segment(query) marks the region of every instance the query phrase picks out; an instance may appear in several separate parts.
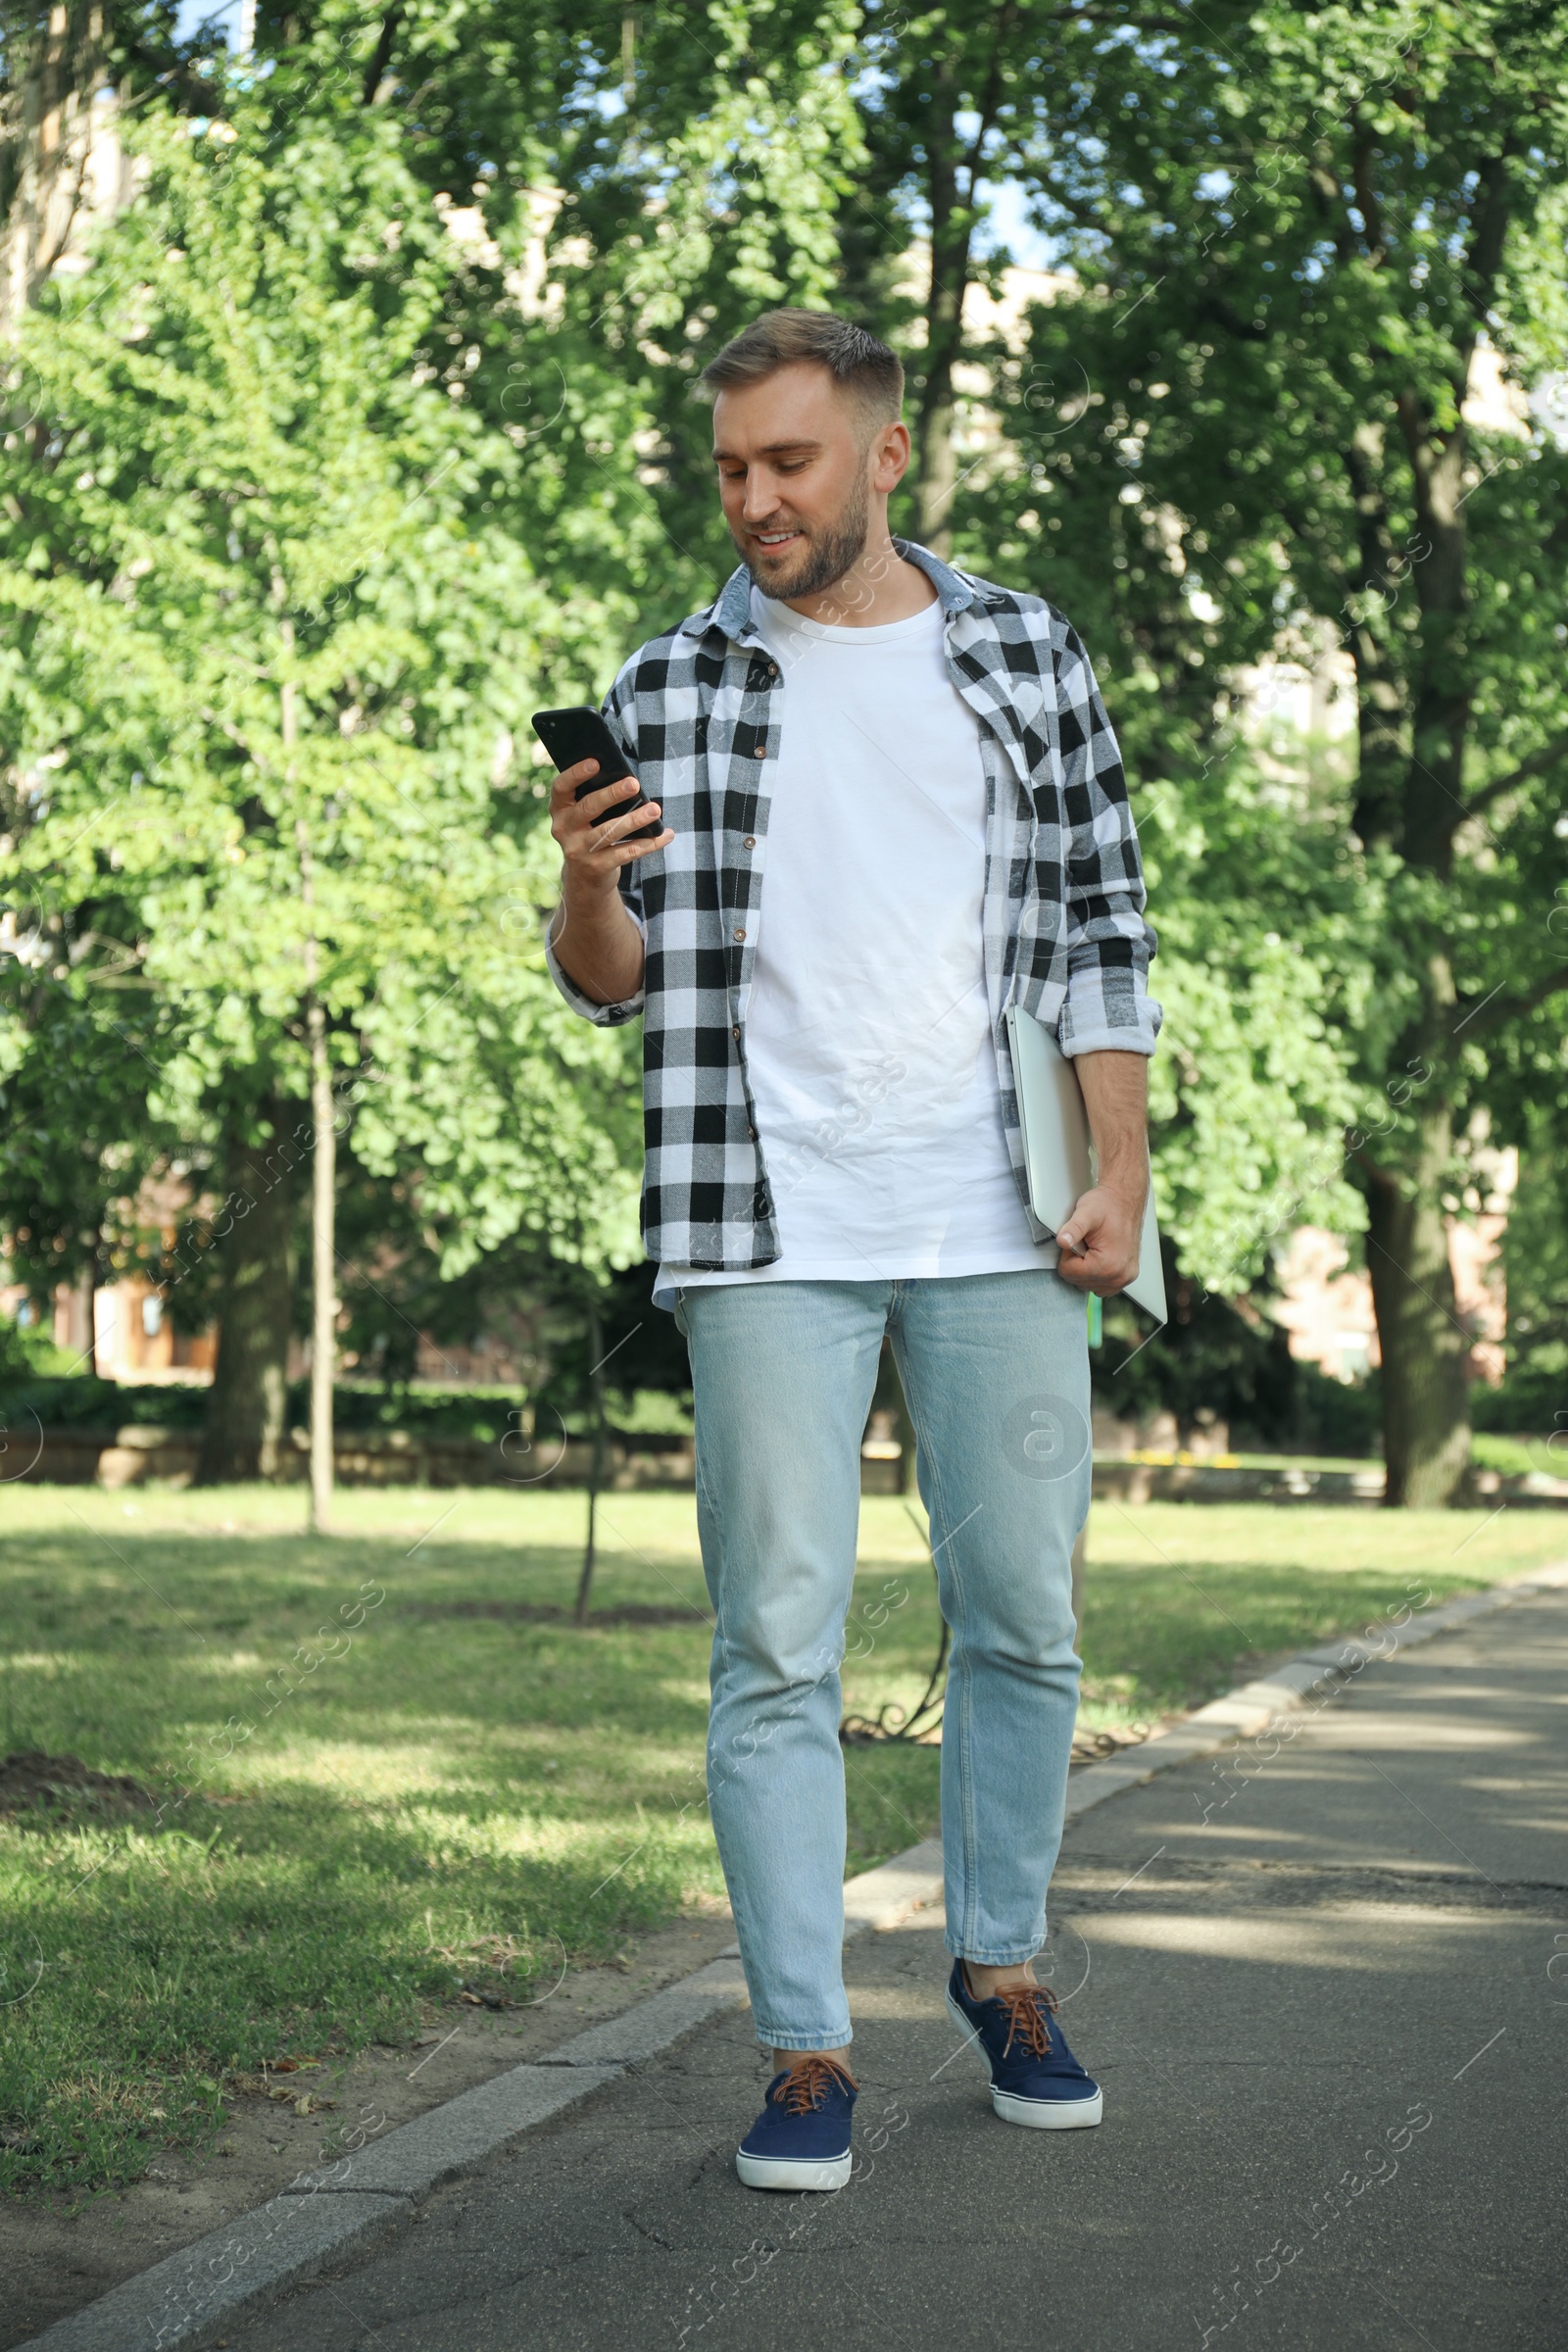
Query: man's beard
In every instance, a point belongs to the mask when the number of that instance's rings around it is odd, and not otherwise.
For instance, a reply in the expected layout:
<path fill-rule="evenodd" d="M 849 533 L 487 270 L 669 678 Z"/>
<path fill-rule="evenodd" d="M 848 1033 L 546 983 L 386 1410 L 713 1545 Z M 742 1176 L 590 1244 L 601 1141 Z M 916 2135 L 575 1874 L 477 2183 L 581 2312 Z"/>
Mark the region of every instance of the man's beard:
<path fill-rule="evenodd" d="M 808 536 L 796 558 L 795 569 L 788 571 L 768 565 L 765 576 L 758 569 L 746 546 L 737 540 L 737 548 L 763 593 L 772 600 L 784 602 L 820 594 L 843 580 L 863 554 L 869 531 L 870 505 L 868 484 L 862 479 L 834 524 L 817 536 Z"/>

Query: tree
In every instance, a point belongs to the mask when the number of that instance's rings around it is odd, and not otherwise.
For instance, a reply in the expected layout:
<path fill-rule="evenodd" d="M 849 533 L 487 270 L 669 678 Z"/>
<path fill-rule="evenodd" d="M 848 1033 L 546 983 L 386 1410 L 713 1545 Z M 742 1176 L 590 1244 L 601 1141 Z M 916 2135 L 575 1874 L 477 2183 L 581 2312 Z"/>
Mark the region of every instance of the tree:
<path fill-rule="evenodd" d="M 1510 0 L 1439 13 L 1390 3 L 1365 9 L 1217 8 L 1201 20 L 1059 12 L 1038 80 L 1037 212 L 1077 277 L 1076 294 L 1034 312 L 1023 357 L 992 350 L 1005 424 L 1028 474 L 981 488 L 956 514 L 958 544 L 996 543 L 1005 530 L 1118 653 L 1118 713 L 1141 692 L 1149 720 L 1129 730 L 1176 826 L 1209 823 L 1216 773 L 1247 774 L 1218 727 L 1248 666 L 1293 644 L 1310 663 L 1339 647 L 1351 664 L 1358 730 L 1353 774 L 1302 776 L 1282 798 L 1312 866 L 1259 870 L 1249 895 L 1303 952 L 1301 1003 L 1350 1049 L 1361 1103 L 1345 1127 L 1345 1168 L 1361 1196 L 1380 1336 L 1390 1501 L 1442 1502 L 1462 1493 L 1468 1458 L 1467 1348 L 1448 1274 L 1446 1220 L 1462 1210 L 1472 1120 L 1506 1097 L 1518 1065 L 1560 1101 L 1565 1062 L 1552 1002 L 1568 978 L 1549 913 L 1568 872 L 1558 813 L 1568 736 L 1561 659 L 1568 466 L 1522 395 L 1561 359 L 1568 317 L 1561 247 L 1568 212 L 1562 18 Z M 1271 1186 L 1232 1263 L 1254 1265 L 1287 1186 Z M 1208 928 L 1211 881 L 1196 868 L 1171 928 Z M 1282 786 L 1252 760 L 1245 791 L 1267 835 Z M 1500 386 L 1482 422 L 1477 388 Z"/>
<path fill-rule="evenodd" d="M 913 462 L 909 483 L 912 534 L 940 554 L 952 553 L 964 397 L 959 385 L 976 340 L 966 312 L 971 288 L 997 289 L 1008 257 L 991 229 L 994 192 L 1001 183 L 1027 181 L 1038 163 L 1051 101 L 1047 74 L 1065 12 L 1056 0 L 993 0 L 979 8 L 887 6 L 884 0 L 867 0 L 859 26 L 864 65 L 858 100 L 867 166 L 844 211 L 844 286 L 853 301 L 882 317 L 889 331 L 906 350 L 911 371 Z M 910 241 L 917 236 L 924 244 L 924 266 L 911 283 L 907 268 Z"/>
<path fill-rule="evenodd" d="M 830 300 L 839 269 L 838 213 L 863 158 L 852 81 L 859 67 L 858 0 L 705 0 L 682 10 L 585 12 L 561 0 L 414 0 L 371 20 L 345 0 L 310 11 L 261 9 L 256 33 L 273 115 L 310 117 L 350 141 L 363 137 L 365 114 L 394 125 L 403 166 L 459 233 L 469 265 L 452 277 L 426 360 L 523 459 L 504 492 L 505 513 L 557 600 L 538 614 L 536 683 L 548 699 L 603 688 L 630 646 L 705 601 L 734 558 L 711 496 L 711 461 L 692 384 L 710 352 L 765 303 Z"/>
<path fill-rule="evenodd" d="M 1564 978 L 1558 946 L 1520 905 L 1564 872 L 1553 779 L 1568 752 L 1557 651 L 1564 543 L 1563 456 L 1544 430 L 1478 424 L 1473 391 L 1490 368 L 1526 387 L 1563 357 L 1563 25 L 1550 10 L 1504 0 L 1471 9 L 1217 7 L 1203 15 L 998 0 L 981 9 L 863 10 L 862 131 L 870 166 L 844 209 L 844 285 L 906 340 L 915 376 L 915 526 L 976 566 L 1035 584 L 1078 619 L 1107 673 L 1151 853 L 1170 1033 L 1156 1083 L 1156 1183 L 1190 1273 L 1234 1291 L 1260 1269 L 1272 1231 L 1297 1216 L 1365 1227 L 1380 1325 L 1391 1500 L 1431 1501 L 1459 1494 L 1467 1467 L 1466 1335 L 1454 1312 L 1445 1220 L 1463 1209 L 1466 1139 L 1478 1109 L 1505 1118 L 1497 1076 L 1521 1060 L 1555 1098 L 1564 1084 L 1558 1030 L 1544 1007 Z M 1359 739 L 1354 773 L 1279 773 L 1229 727 L 1248 673 L 1283 646 L 1315 663 L 1338 641 L 1353 662 Z M 1019 184 L 1061 259 L 1059 298 L 1034 313 L 1025 350 L 965 327 L 965 297 L 1006 263 L 989 224 L 993 190 Z M 927 236 L 929 276 L 910 296 L 899 259 L 914 228 Z M 1000 416 L 1013 459 L 974 428 L 985 406 Z"/>
<path fill-rule="evenodd" d="M 9 643 L 0 715 L 21 778 L 22 826 L 10 860 L 28 939 L 73 928 L 82 953 L 49 978 L 107 1027 L 106 991 L 130 986 L 164 1007 L 176 1036 L 152 1095 L 195 1104 L 243 1159 L 275 1116 L 254 1107 L 309 1097 L 316 1199 L 314 1509 L 324 1522 L 329 1489 L 333 1281 L 331 1151 L 357 1086 L 383 1085 L 371 1132 L 385 1148 L 388 1101 L 420 1102 L 416 1139 L 431 1150 L 430 1038 L 448 1038 L 446 1118 L 461 1126 L 485 1020 L 514 1032 L 549 992 L 535 936 L 520 950 L 511 916 L 535 896 L 523 846 L 538 812 L 509 790 L 511 754 L 536 662 L 528 628 L 550 606 L 514 537 L 485 514 L 481 491 L 513 481 L 519 458 L 421 357 L 463 256 L 399 166 L 397 125 L 372 117 L 356 144 L 309 123 L 274 155 L 270 114 L 239 104 L 221 141 L 156 120 L 144 128 L 147 193 L 101 235 L 85 277 L 47 294 L 22 327 L 20 353 L 39 420 L 8 437 L 0 596 Z M 235 1335 L 250 1360 L 265 1329 L 272 1366 L 288 1314 L 264 1278 Z M 244 1230 L 271 1234 L 257 1270 L 282 1262 L 286 1216 L 256 1214 Z M 249 1262 L 238 1252 L 225 1289 L 237 1306 Z M 546 1127 L 555 1104 L 543 1089 L 524 1121 Z"/>
<path fill-rule="evenodd" d="M 232 1102 L 225 1104 L 220 1165 L 223 1189 L 218 1210 L 207 1231 L 219 1248 L 220 1284 L 216 1300 L 220 1342 L 205 1420 L 197 1482 L 206 1485 L 278 1476 L 285 1428 L 288 1353 L 293 1315 L 298 1168 L 309 1156 L 298 1106 L 274 1092 L 251 1106 Z"/>
<path fill-rule="evenodd" d="M 1108 676 L 1154 881 L 1169 1049 L 1156 1065 L 1159 1198 L 1190 1276 L 1234 1291 L 1264 1263 L 1271 1227 L 1370 1218 L 1381 1250 L 1393 1492 L 1450 1492 L 1463 1446 L 1436 1249 L 1477 1111 L 1505 1126 L 1532 1083 L 1561 1089 L 1561 1054 L 1546 1006 L 1555 944 L 1512 919 L 1524 868 L 1551 877 L 1550 761 L 1562 737 L 1548 618 L 1561 562 L 1561 464 L 1541 436 L 1487 445 L 1495 472 L 1466 489 L 1464 391 L 1482 328 L 1529 374 L 1560 341 L 1555 98 L 1536 99 L 1559 36 L 1539 11 L 1495 5 L 1411 39 L 1414 13 L 1217 9 L 1203 25 L 1021 0 L 962 12 L 785 0 L 587 24 L 560 6 L 420 4 L 370 21 L 343 6 L 259 18 L 256 60 L 205 66 L 153 10 L 111 9 L 103 37 L 128 91 L 165 87 L 136 131 L 151 176 L 77 281 L 49 280 L 18 352 L 0 583 L 10 638 L 0 726 L 17 780 L 19 919 L 35 945 L 54 923 L 88 944 L 61 981 L 36 955 L 12 1005 L 58 987 L 101 1037 L 110 990 L 145 994 L 158 1080 L 116 1150 L 155 1131 L 250 1199 L 246 1164 L 311 1098 L 319 1421 L 331 1352 L 329 1145 L 353 1181 L 403 1186 L 426 1254 L 452 1279 L 517 1240 L 600 1271 L 627 1253 L 629 1037 L 589 1039 L 551 998 L 536 948 L 554 871 L 517 748 L 531 703 L 598 692 L 626 645 L 701 601 L 728 561 L 691 380 L 716 342 L 764 301 L 849 299 L 908 350 L 920 451 L 915 523 L 978 568 L 1039 587 L 1080 621 Z M 1223 726 L 1247 665 L 1333 628 L 1354 657 L 1362 727 L 1353 776 L 1319 759 L 1288 774 Z M 1017 350 L 965 321 L 970 287 L 1000 282 L 988 191 L 1006 176 L 1030 189 L 1073 274 Z M 271 1301 L 244 1345 L 274 1364 L 290 1318 L 282 1188 L 271 1220 L 219 1211 L 232 1296 Z M 1423 792 L 1457 725 L 1469 817 L 1437 848 Z M 1469 181 L 1465 157 L 1517 117 L 1541 134 Z M 925 230 L 927 282 L 903 288 L 910 236 Z M 1509 574 L 1508 535 L 1532 548 L 1527 582 Z M 1498 256 L 1477 279 L 1485 209 Z M 236 1377 L 253 1405 L 279 1378 Z M 1450 661 L 1467 690 L 1439 709 Z"/>
<path fill-rule="evenodd" d="M 1082 448 L 1098 458 L 1104 394 L 1085 378 L 1073 353 L 1035 362 L 976 328 L 972 294 L 1002 295 L 1010 257 L 994 232 L 993 200 L 1000 182 L 1054 189 L 1061 126 L 1086 109 L 1084 75 L 1125 33 L 1102 12 L 1038 0 L 997 0 L 983 9 L 862 7 L 855 64 L 858 128 L 847 156 L 864 155 L 839 196 L 839 298 L 881 326 L 907 356 L 914 439 L 910 528 L 979 571 L 1038 588 L 1081 624 L 1104 671 L 1135 785 L 1161 943 L 1156 988 L 1168 1010 L 1167 1047 L 1154 1066 L 1155 1172 L 1162 1215 L 1190 1272 L 1218 1287 L 1241 1287 L 1260 1265 L 1272 1202 L 1276 1224 L 1305 1202 L 1319 1222 L 1353 1227 L 1360 1205 L 1345 1180 L 1343 1129 L 1358 1104 L 1336 1016 L 1362 997 L 1375 919 L 1349 887 L 1327 813 L 1260 781 L 1242 750 L 1223 751 L 1212 729 L 1213 683 L 1150 660 L 1103 561 L 1102 472 L 1093 476 L 1064 539 L 1036 497 L 1041 444 L 1069 477 Z M 1287 939 L 1271 887 L 1297 910 Z M 1103 494 L 1113 501 L 1127 477 L 1115 469 Z"/>
<path fill-rule="evenodd" d="M 538 969 L 537 923 L 554 891 L 514 751 L 530 704 L 600 691 L 650 604 L 660 618 L 695 600 L 702 568 L 675 544 L 638 479 L 664 395 L 689 377 L 647 341 L 688 299 L 699 330 L 725 300 L 788 293 L 826 263 L 823 120 L 849 120 L 833 44 L 843 8 L 789 7 L 718 10 L 626 51 L 617 24 L 602 49 L 564 8 L 400 8 L 375 24 L 345 7 L 259 23 L 257 61 L 214 59 L 212 42 L 172 44 L 158 9 L 111 8 L 104 35 L 125 92 L 171 91 L 187 121 L 155 104 L 133 135 L 153 172 L 135 206 L 99 238 L 81 285 L 46 283 L 13 375 L 10 743 L 19 780 L 19 906 L 27 938 L 73 924 L 97 944 L 73 976 L 74 1001 L 102 1033 L 107 976 L 177 1015 L 183 1038 L 153 1093 L 179 1102 L 218 1197 L 192 1222 L 219 1240 L 226 1309 L 205 1471 L 240 1475 L 276 1454 L 290 1321 L 291 1193 L 309 1165 L 317 1206 L 317 1471 L 331 1343 L 327 1080 L 348 1152 L 407 1180 L 450 1276 L 518 1232 L 596 1264 L 628 1251 L 628 1037 L 585 1039 Z M 565 187 L 552 294 L 536 281 L 556 196 Z M 9 54 L 23 64 L 53 36 L 19 16 Z M 300 1153 L 295 1103 L 314 1095 L 313 1150 Z M 190 1298 L 189 1248 L 164 1270 Z M 751 43 L 758 15 L 779 41 L 760 54 Z M 92 836 L 72 861 L 72 816 Z"/>
<path fill-rule="evenodd" d="M 699 372 L 717 348 L 765 306 L 833 301 L 840 271 L 840 217 L 864 157 L 852 81 L 864 60 L 855 44 L 861 12 L 853 0 L 716 0 L 705 7 L 638 14 L 631 53 L 582 41 L 581 73 L 552 164 L 564 192 L 547 239 L 547 272 L 560 300 L 549 373 L 528 386 L 550 422 L 532 446 L 550 483 L 550 514 L 540 515 L 554 576 L 609 594 L 630 574 L 637 592 L 610 632 L 618 656 L 710 599 L 736 560 L 714 497 L 709 413 L 693 396 Z M 606 533 L 623 568 L 605 565 Z"/>

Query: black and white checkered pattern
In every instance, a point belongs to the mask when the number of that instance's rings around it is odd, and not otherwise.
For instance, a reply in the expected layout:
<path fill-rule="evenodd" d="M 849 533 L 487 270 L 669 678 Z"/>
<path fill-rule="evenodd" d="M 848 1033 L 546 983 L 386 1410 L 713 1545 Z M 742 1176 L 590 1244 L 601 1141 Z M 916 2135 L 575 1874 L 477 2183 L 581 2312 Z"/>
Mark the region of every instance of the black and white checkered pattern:
<path fill-rule="evenodd" d="M 771 774 L 788 707 L 787 683 L 752 622 L 750 572 L 740 568 L 713 605 L 636 652 L 617 676 L 604 711 L 675 837 L 664 851 L 622 869 L 621 890 L 648 943 L 644 989 L 635 999 L 604 1006 L 583 996 L 548 952 L 555 981 L 575 1010 L 600 1025 L 645 1016 L 645 1170 L 641 1221 L 652 1260 L 723 1271 L 764 1266 L 780 1252 L 745 1058 L 745 1022 L 762 900 Z M 1002 1015 L 1012 1002 L 1053 1027 L 1067 1054 L 1107 1048 L 1153 1053 L 1160 1012 L 1145 991 L 1154 936 L 1147 923 L 1139 851 L 1119 755 L 1082 641 L 1053 607 L 951 568 L 924 549 L 900 540 L 899 551 L 930 575 L 944 608 L 949 674 L 978 720 L 988 799 L 982 945 L 1009 1150 L 1027 1206 L 1017 1110 Z"/>

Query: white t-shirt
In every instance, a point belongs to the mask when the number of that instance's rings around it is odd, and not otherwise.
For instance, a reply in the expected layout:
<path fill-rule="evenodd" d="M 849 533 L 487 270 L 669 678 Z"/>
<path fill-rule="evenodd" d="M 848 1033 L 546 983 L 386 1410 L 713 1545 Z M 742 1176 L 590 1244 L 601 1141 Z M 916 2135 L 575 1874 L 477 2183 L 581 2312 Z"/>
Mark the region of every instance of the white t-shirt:
<path fill-rule="evenodd" d="M 906 620 L 863 628 L 818 624 L 753 591 L 753 619 L 783 673 L 781 748 L 772 781 L 752 987 L 745 1012 L 745 1051 L 781 1255 L 757 1271 L 712 1272 L 666 1264 L 658 1269 L 655 1300 L 670 1306 L 678 1288 L 744 1281 L 925 1278 L 1039 1268 L 1055 1257 L 1033 1242 L 1007 1152 L 983 965 L 982 930 L 986 792 L 976 720 L 948 677 L 940 602 Z"/>

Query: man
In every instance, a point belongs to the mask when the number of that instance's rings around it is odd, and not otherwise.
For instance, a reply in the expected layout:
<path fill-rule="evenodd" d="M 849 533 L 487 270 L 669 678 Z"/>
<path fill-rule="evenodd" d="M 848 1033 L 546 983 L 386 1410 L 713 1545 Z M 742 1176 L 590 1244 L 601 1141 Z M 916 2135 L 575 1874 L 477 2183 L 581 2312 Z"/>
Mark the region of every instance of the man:
<path fill-rule="evenodd" d="M 1152 942 L 1120 762 L 1082 644 L 1054 610 L 967 575 L 889 534 L 886 507 L 909 461 L 900 362 L 868 332 L 827 314 L 781 310 L 759 318 L 708 367 L 720 500 L 742 564 L 714 604 L 631 657 L 605 710 L 654 807 L 595 823 L 638 789 L 630 780 L 573 799 L 598 768 L 583 761 L 557 778 L 551 809 L 564 874 L 548 952 L 558 986 L 594 1022 L 645 1017 L 645 1242 L 691 1349 L 702 1557 L 714 1614 L 708 1791 L 759 2034 L 777 2072 L 736 2161 L 743 2181 L 764 2189 L 836 2188 L 850 2178 L 854 2084 L 841 1964 L 845 1817 L 838 1669 L 857 1550 L 860 1446 L 885 1334 L 903 1378 L 952 1648 L 941 1753 L 950 2011 L 984 2060 L 1002 2120 L 1048 2129 L 1099 2123 L 1101 2091 L 1074 2059 L 1034 1969 L 1061 1827 L 1078 1680 L 1069 1559 L 1090 1494 L 1086 1291 L 1112 1296 L 1134 1278 L 1148 1171 L 1146 1078 L 1159 1018 L 1143 986 Z M 1098 1180 L 1054 1238 L 1030 1214 L 1003 1015 L 1010 1003 L 1045 1021 L 1077 1067 L 1098 1153 Z"/>

